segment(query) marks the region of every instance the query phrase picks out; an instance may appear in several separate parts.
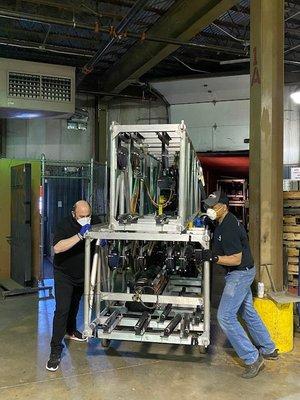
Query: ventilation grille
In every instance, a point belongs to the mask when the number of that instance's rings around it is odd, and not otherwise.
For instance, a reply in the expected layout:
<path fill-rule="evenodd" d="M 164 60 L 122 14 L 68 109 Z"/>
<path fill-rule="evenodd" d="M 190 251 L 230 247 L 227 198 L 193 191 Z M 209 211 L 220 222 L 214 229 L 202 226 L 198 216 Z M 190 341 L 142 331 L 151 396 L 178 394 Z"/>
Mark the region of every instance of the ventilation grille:
<path fill-rule="evenodd" d="M 64 78 L 42 75 L 37 75 L 9 72 L 9 82 L 8 93 L 9 97 L 42 100 L 59 101 L 66 102 L 71 102 L 71 78 Z"/>

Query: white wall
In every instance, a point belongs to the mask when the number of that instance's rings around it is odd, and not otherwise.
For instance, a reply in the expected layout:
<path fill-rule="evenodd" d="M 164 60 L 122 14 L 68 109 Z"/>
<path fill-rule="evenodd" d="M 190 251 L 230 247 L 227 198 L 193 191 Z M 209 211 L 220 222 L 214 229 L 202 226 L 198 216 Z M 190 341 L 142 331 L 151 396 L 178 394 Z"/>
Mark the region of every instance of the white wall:
<path fill-rule="evenodd" d="M 57 160 L 66 160 L 87 161 L 92 157 L 93 151 L 93 144 L 94 124 L 95 116 L 93 106 L 93 98 L 82 96 L 76 102 L 76 107 L 83 107 L 87 109 L 89 113 L 88 129 L 85 131 L 67 130 L 67 119 L 55 119 L 51 118 L 47 119 L 7 119 L 6 157 L 10 158 L 31 159 L 40 159 L 42 153 L 46 154 L 46 159 Z"/>
<path fill-rule="evenodd" d="M 215 101 L 238 100 L 249 99 L 250 95 L 249 75 L 239 75 L 235 76 L 220 77 L 206 78 L 192 78 L 179 80 L 170 80 L 152 83 L 152 86 L 161 93 L 162 93 L 170 104 L 181 104 L 207 102 Z"/>
<path fill-rule="evenodd" d="M 6 157 L 10 158 L 29 159 L 40 159 L 42 153 L 46 154 L 46 159 L 57 160 L 66 160 L 87 161 L 94 155 L 93 146 L 95 125 L 94 98 L 86 96 L 80 96 L 76 102 L 76 107 L 82 107 L 88 110 L 89 114 L 88 131 L 75 131 L 67 129 L 67 119 L 32 119 L 28 120 L 16 119 L 7 119 Z M 108 129 L 111 122 L 115 121 L 121 124 L 143 124 L 168 123 L 168 114 L 166 106 L 159 100 L 150 102 L 148 101 L 137 101 L 116 99 L 110 102 L 108 109 Z"/>
<path fill-rule="evenodd" d="M 244 139 L 249 138 L 250 110 L 250 98 L 249 76 L 243 75 L 238 77 L 208 78 L 159 82 L 153 83 L 154 88 L 160 91 L 171 104 L 170 109 L 170 122 L 177 123 L 183 119 L 186 123 L 196 151 L 218 151 L 245 150 L 249 149 L 249 145 L 244 143 Z M 289 95 L 295 88 L 288 85 L 285 89 L 284 110 L 284 164 L 300 164 L 300 107 L 292 102 Z"/>
<path fill-rule="evenodd" d="M 244 143 L 244 139 L 249 138 L 249 100 L 238 100 L 236 101 L 227 101 L 215 103 L 182 104 L 170 106 L 170 118 L 171 122 L 176 123 L 183 119 L 188 127 L 188 131 L 194 146 L 197 151 L 222 151 L 247 150 L 250 146 Z"/>
<path fill-rule="evenodd" d="M 110 125 L 113 120 L 121 124 L 161 124 L 168 123 L 168 114 L 166 106 L 159 100 L 150 102 L 148 101 L 140 102 L 142 101 L 115 100 L 109 104 L 108 117 L 108 124 Z"/>
<path fill-rule="evenodd" d="M 300 164 L 300 105 L 295 104 L 290 97 L 290 94 L 297 88 L 294 86 L 289 86 L 285 88 L 284 115 L 284 164 Z"/>
<path fill-rule="evenodd" d="M 249 138 L 249 99 L 250 95 L 248 75 L 207 78 L 200 79 L 196 78 L 182 80 L 158 82 L 153 83 L 153 87 L 157 90 L 161 92 L 170 104 L 170 123 L 177 123 L 184 119 L 194 146 L 197 151 L 220 151 L 247 150 L 250 146 L 244 143 L 244 139 Z"/>

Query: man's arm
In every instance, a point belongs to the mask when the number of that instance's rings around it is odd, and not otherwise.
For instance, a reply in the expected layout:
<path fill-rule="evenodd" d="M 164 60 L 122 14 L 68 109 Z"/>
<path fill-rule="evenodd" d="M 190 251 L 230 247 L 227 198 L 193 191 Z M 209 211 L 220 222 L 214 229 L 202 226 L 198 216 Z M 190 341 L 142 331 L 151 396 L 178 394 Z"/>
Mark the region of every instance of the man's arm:
<path fill-rule="evenodd" d="M 211 250 L 209 249 L 205 249 L 207 250 L 200 250 L 198 257 L 198 261 L 202 262 L 207 261 L 211 262 L 215 264 L 218 264 L 226 266 L 238 266 L 241 264 L 242 258 L 242 252 L 236 253 L 237 254 L 219 256 Z M 196 261 L 197 259 L 197 254 L 196 256 Z"/>
<path fill-rule="evenodd" d="M 218 256 L 218 259 L 217 264 L 219 264 L 227 266 L 238 266 L 241 264 L 242 258 L 242 252 L 241 252 L 234 254 L 230 255 Z"/>
<path fill-rule="evenodd" d="M 54 253 L 57 254 L 63 252 L 64 252 L 70 249 L 81 240 L 77 234 L 69 238 L 61 240 L 54 245 Z"/>

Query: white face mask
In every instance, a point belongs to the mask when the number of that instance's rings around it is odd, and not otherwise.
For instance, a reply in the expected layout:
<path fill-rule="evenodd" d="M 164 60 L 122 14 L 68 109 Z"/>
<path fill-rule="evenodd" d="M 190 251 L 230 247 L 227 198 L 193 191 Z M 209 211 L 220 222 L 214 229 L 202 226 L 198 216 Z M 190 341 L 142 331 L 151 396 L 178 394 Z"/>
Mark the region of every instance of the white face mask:
<path fill-rule="evenodd" d="M 85 226 L 86 224 L 90 224 L 91 220 L 91 217 L 85 217 L 77 219 L 77 221 L 81 226 Z"/>
<path fill-rule="evenodd" d="M 211 208 L 208 208 L 206 212 L 206 213 L 211 220 L 215 220 L 217 218 L 217 214 L 215 210 Z"/>

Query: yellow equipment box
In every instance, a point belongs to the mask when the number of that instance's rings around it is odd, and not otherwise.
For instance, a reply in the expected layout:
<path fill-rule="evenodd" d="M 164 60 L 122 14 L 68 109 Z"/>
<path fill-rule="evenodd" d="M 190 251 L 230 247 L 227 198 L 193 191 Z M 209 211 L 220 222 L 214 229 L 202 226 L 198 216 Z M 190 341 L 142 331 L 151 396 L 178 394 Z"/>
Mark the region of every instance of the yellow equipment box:
<path fill-rule="evenodd" d="M 274 342 L 280 353 L 288 352 L 293 349 L 293 303 L 279 304 L 270 299 L 264 298 L 254 298 L 254 306 L 261 318 L 265 324 Z"/>

